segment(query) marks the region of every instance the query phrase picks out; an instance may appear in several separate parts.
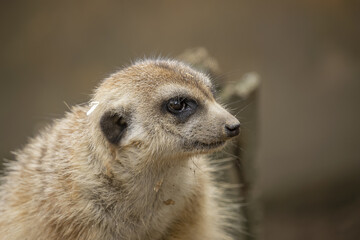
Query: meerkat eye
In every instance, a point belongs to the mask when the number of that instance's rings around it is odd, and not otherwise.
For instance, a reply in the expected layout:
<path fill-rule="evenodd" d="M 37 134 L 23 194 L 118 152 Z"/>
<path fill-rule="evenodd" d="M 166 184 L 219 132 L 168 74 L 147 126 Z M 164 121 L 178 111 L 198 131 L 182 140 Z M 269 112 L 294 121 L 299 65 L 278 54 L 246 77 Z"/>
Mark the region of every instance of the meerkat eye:
<path fill-rule="evenodd" d="M 172 98 L 166 102 L 166 110 L 173 115 L 180 121 L 178 122 L 185 122 L 191 115 L 195 113 L 198 106 L 197 102 L 195 100 L 183 97 L 174 97 L 176 98 Z"/>
<path fill-rule="evenodd" d="M 186 107 L 186 103 L 184 98 L 172 98 L 174 99 L 170 99 L 167 105 L 168 111 L 175 114 L 180 112 L 184 110 Z"/>

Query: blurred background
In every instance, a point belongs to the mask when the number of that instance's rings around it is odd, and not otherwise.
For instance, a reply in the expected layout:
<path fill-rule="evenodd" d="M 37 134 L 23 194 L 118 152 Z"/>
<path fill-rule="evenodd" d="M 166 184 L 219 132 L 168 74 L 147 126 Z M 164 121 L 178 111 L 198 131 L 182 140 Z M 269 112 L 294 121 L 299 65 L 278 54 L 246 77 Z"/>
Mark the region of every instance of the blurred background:
<path fill-rule="evenodd" d="M 203 46 L 217 59 L 224 77 L 229 81 L 236 80 L 248 72 L 255 71 L 261 76 L 261 87 L 259 92 L 257 149 L 254 165 L 256 174 L 253 194 L 262 207 L 259 231 L 253 239 L 360 239 L 360 17 L 360 2 L 354 0 L 252 1 L 246 0 L 230 1 L 103 1 L 1 1 L 0 6 L 0 67 L 1 86 L 0 91 L 0 158 L 12 159 L 11 151 L 24 146 L 29 136 L 34 136 L 38 130 L 54 118 L 62 117 L 68 106 L 88 101 L 92 90 L 100 80 L 132 61 L 145 56 L 156 56 L 175 57 L 188 48 Z M 251 128 L 245 127 L 254 120 L 244 119 L 244 131 L 251 135 Z"/>

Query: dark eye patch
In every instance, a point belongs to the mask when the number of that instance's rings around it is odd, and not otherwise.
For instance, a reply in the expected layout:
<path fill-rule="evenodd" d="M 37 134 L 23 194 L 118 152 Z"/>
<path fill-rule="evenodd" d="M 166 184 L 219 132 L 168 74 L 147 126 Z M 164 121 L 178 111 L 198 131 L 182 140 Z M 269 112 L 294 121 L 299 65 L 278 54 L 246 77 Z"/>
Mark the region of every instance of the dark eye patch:
<path fill-rule="evenodd" d="M 195 113 L 198 106 L 197 102 L 194 100 L 189 98 L 178 96 L 165 101 L 163 105 L 165 110 L 177 118 L 178 121 L 182 123 L 186 121 L 191 115 Z"/>

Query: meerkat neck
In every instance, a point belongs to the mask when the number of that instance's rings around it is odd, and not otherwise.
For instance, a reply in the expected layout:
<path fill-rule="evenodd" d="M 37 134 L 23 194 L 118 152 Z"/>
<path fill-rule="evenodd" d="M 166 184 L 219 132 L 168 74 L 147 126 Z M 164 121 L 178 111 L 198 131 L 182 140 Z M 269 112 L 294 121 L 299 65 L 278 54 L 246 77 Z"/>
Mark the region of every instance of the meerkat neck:
<path fill-rule="evenodd" d="M 126 218 L 141 219 L 146 222 L 146 219 L 153 215 L 153 212 L 160 211 L 171 211 L 182 208 L 187 200 L 195 193 L 195 189 L 199 182 L 199 172 L 195 162 L 199 160 L 193 157 L 189 157 L 178 159 L 171 159 L 171 161 L 176 160 L 178 161 L 160 165 L 158 159 L 134 159 L 133 156 L 126 157 L 122 153 L 121 157 L 113 158 L 111 164 L 109 172 L 106 172 L 106 176 L 113 185 L 112 189 L 118 189 L 117 198 L 105 200 L 109 206 L 115 202 L 121 202 L 126 205 L 129 204 L 129 206 L 122 206 L 118 215 Z M 135 213 L 141 213 L 141 216 L 125 216 L 128 214 L 133 214 Z M 132 212 L 125 211 L 132 208 Z M 126 201 L 118 200 L 120 199 L 126 199 Z M 170 158 L 165 160 L 170 162 Z M 103 188 L 107 187 L 107 183 Z M 148 212 L 150 208 L 152 212 Z M 138 161 L 138 164 L 133 163 Z"/>
<path fill-rule="evenodd" d="M 194 161 L 198 158 L 187 156 L 182 156 L 177 158 L 163 157 L 163 158 L 152 156 L 153 157 L 145 156 L 133 156 L 135 155 L 128 156 L 125 154 L 119 154 L 121 155 L 111 160 L 114 163 L 110 165 L 115 178 L 127 181 L 142 181 L 141 178 L 146 178 L 150 183 L 151 180 L 156 181 L 160 178 L 165 178 L 174 171 L 179 171 L 179 174 L 183 172 L 178 170 L 190 168 L 194 166 Z"/>

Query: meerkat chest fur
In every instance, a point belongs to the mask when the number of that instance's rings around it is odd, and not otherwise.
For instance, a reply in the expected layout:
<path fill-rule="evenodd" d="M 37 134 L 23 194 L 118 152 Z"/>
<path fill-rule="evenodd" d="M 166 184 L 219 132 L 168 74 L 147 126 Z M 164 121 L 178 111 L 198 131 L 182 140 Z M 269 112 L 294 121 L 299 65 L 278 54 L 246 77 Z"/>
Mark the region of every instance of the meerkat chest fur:
<path fill-rule="evenodd" d="M 89 105 L 76 107 L 62 119 L 58 120 L 30 142 L 25 148 L 16 154 L 17 161 L 10 163 L 0 190 L 0 240 L 7 239 L 70 239 L 78 240 L 153 239 L 170 240 L 231 239 L 225 230 L 231 215 L 229 208 L 221 207 L 221 190 L 216 186 L 211 172 L 212 168 L 204 155 L 221 149 L 229 139 L 239 134 L 239 121 L 217 103 L 214 97 L 212 84 L 208 77 L 183 63 L 172 60 L 143 60 L 119 71 L 103 81 L 95 91 Z"/>
<path fill-rule="evenodd" d="M 121 194 L 111 201 L 116 205 L 116 214 L 111 214 L 113 217 L 109 218 L 108 226 L 113 225 L 116 229 L 118 221 L 126 221 L 127 228 L 123 232 L 126 239 L 159 239 L 166 234 L 170 226 L 176 222 L 191 201 L 195 198 L 199 196 L 199 192 L 206 181 L 210 181 L 209 176 L 204 172 L 207 167 L 204 157 L 198 156 L 181 158 L 165 159 L 156 158 L 154 159 L 142 158 L 137 151 L 141 151 L 137 145 L 134 150 L 130 146 L 126 146 L 127 150 L 121 149 L 115 158 L 118 164 L 112 166 L 107 169 L 107 174 L 114 179 L 113 184 L 118 185 L 122 189 Z M 138 226 L 141 225 L 141 228 L 134 228 L 136 231 L 129 231 L 128 226 Z M 165 162 L 159 165 L 159 161 L 165 161 Z M 140 144 L 137 140 L 135 145 Z M 118 218 L 116 222 L 112 220 Z M 113 190 L 110 187 L 109 192 Z M 107 205 L 111 205 L 110 201 Z"/>
<path fill-rule="evenodd" d="M 168 227 L 169 223 L 173 222 L 180 214 L 189 199 L 193 198 L 197 193 L 201 181 L 203 181 L 204 176 L 196 171 L 196 167 L 192 161 L 188 161 L 176 166 L 170 166 L 167 170 L 160 171 L 152 169 L 143 170 L 132 176 L 124 176 L 122 179 L 131 184 L 127 184 L 124 196 L 129 202 L 132 205 L 122 209 L 123 211 L 122 216 L 129 215 L 128 220 L 133 219 L 136 221 L 142 221 L 148 229 L 154 228 L 163 231 Z M 201 159 L 194 159 L 194 161 L 198 161 Z"/>

